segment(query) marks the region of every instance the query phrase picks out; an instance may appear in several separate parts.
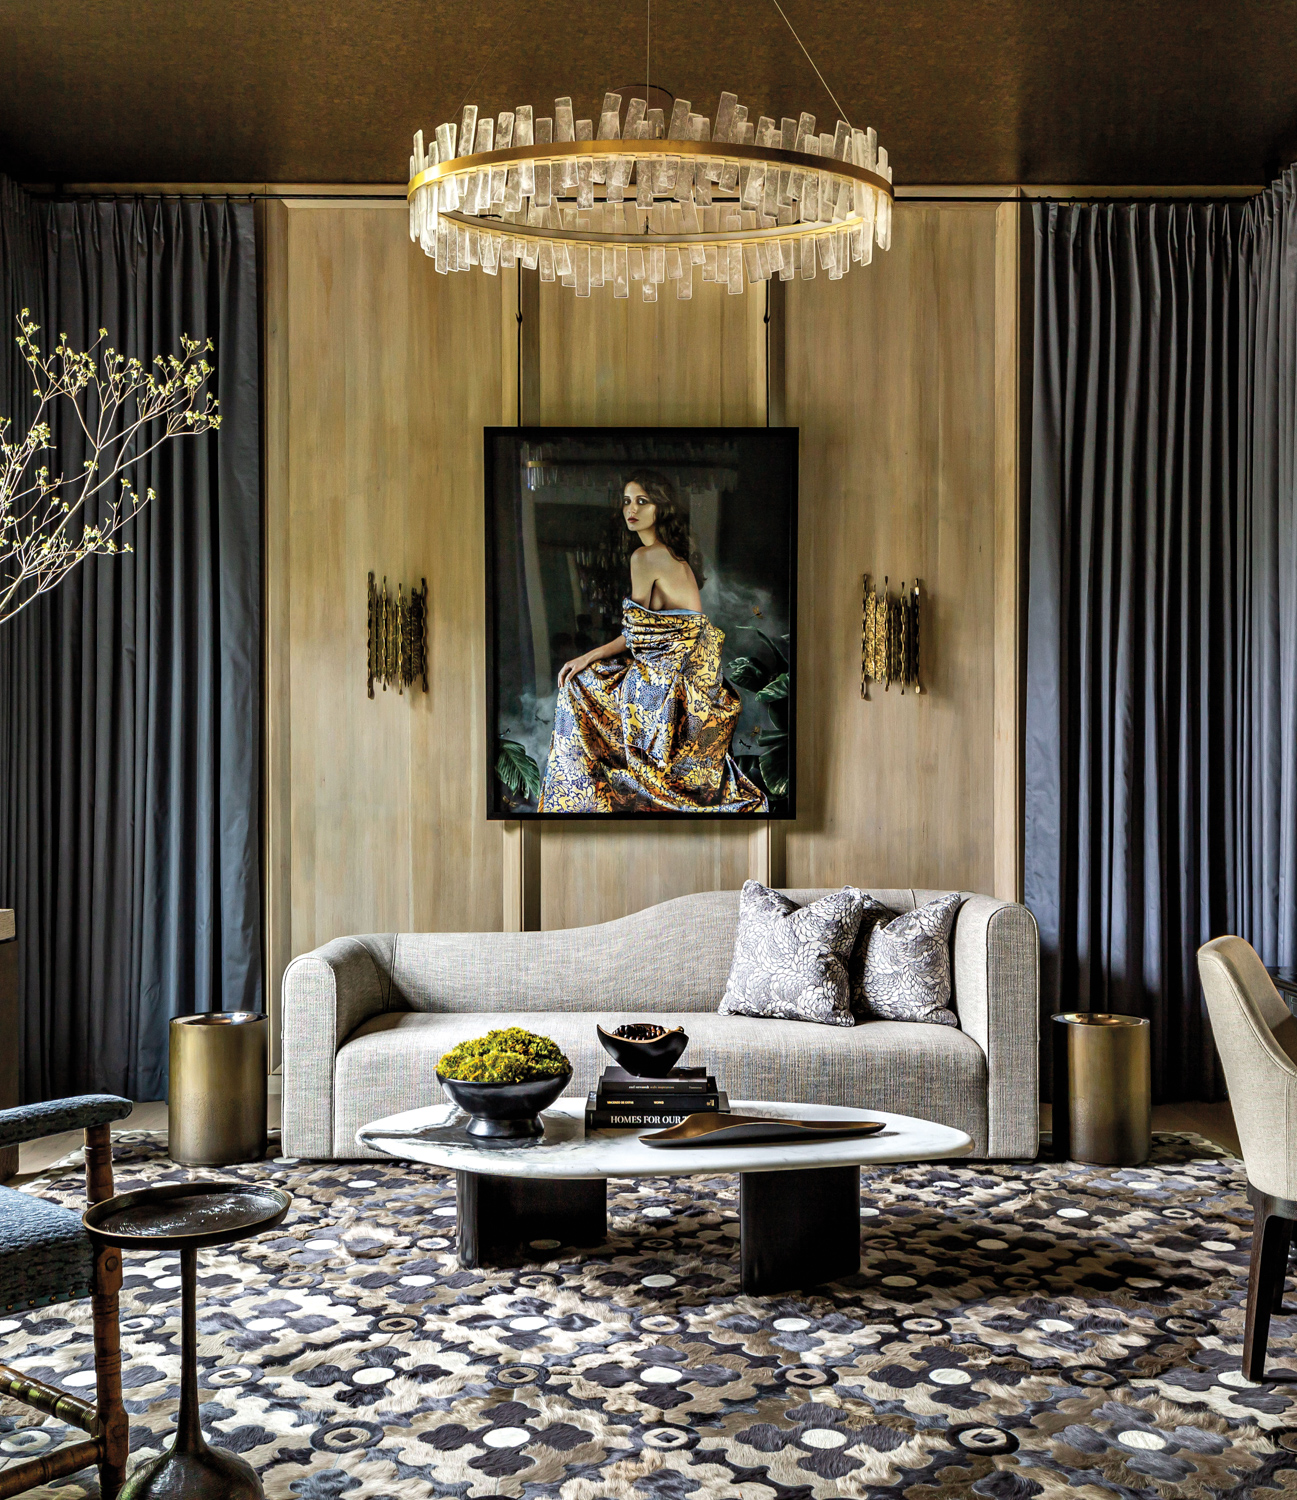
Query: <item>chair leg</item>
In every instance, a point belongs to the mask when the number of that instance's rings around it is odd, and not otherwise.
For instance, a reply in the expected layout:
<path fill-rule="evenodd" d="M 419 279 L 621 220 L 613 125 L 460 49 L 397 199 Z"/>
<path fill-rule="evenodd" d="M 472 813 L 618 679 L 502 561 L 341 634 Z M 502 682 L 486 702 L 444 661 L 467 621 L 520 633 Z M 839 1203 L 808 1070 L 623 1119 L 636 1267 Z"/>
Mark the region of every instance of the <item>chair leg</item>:
<path fill-rule="evenodd" d="M 99 1465 L 101 1500 L 115 1500 L 124 1482 L 129 1448 L 129 1423 L 122 1396 L 119 1299 L 122 1277 L 121 1251 L 117 1246 L 104 1246 L 96 1252 L 92 1298 L 92 1314 L 98 1414 L 101 1422 L 103 1450 Z M 108 1125 L 86 1129 L 86 1161 L 87 1195 L 92 1204 L 113 1196 L 111 1137 Z"/>
<path fill-rule="evenodd" d="M 1273 1221 L 1276 1226 L 1275 1232 L 1278 1243 L 1275 1251 L 1276 1261 L 1274 1279 L 1274 1292 L 1271 1306 L 1273 1314 L 1282 1314 L 1284 1293 L 1294 1226 L 1292 1221 L 1278 1215 Z"/>
<path fill-rule="evenodd" d="M 1243 1356 L 1243 1373 L 1248 1380 L 1263 1380 L 1271 1314 L 1281 1310 L 1288 1251 L 1293 1227 L 1291 1219 L 1279 1209 L 1291 1210 L 1291 1204 L 1258 1192 L 1248 1185 L 1254 1216 Z"/>

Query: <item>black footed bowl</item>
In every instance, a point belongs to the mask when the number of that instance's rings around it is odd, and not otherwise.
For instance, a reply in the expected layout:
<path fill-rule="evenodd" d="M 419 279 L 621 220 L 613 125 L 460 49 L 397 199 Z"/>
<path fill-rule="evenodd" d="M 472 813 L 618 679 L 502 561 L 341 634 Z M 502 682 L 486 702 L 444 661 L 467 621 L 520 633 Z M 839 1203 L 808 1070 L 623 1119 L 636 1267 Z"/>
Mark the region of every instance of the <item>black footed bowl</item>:
<path fill-rule="evenodd" d="M 670 1030 L 652 1023 L 629 1023 L 610 1033 L 601 1026 L 596 1026 L 600 1041 L 615 1063 L 633 1075 L 648 1078 L 665 1078 L 672 1070 L 688 1043 L 688 1037 L 681 1027 Z"/>
<path fill-rule="evenodd" d="M 525 1139 L 543 1136 L 544 1126 L 539 1114 L 560 1096 L 571 1079 L 571 1069 L 560 1075 L 509 1083 L 466 1081 L 437 1076 L 444 1090 L 458 1106 L 471 1116 L 466 1129 L 469 1135 L 502 1139 Z"/>

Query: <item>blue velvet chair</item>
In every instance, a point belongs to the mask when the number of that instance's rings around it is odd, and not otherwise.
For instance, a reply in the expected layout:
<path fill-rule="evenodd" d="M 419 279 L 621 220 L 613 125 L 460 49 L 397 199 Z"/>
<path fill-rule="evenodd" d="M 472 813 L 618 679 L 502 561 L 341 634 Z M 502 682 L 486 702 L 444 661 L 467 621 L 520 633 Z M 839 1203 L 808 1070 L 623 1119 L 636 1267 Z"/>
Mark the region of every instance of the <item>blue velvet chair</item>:
<path fill-rule="evenodd" d="M 87 1431 L 88 1438 L 0 1470 L 0 1500 L 97 1463 L 103 1500 L 114 1500 L 123 1484 L 128 1448 L 128 1422 L 122 1398 L 118 1302 L 122 1273 L 120 1253 L 114 1246 L 96 1250 L 76 1213 L 31 1195 L 0 1186 L 0 1306 L 5 1314 L 91 1297 L 97 1402 L 91 1403 L 0 1364 L 0 1393 Z M 110 1122 L 130 1115 L 131 1102 L 111 1095 L 89 1095 L 0 1110 L 0 1149 L 77 1128 L 84 1129 L 87 1196 L 92 1204 L 113 1196 Z"/>

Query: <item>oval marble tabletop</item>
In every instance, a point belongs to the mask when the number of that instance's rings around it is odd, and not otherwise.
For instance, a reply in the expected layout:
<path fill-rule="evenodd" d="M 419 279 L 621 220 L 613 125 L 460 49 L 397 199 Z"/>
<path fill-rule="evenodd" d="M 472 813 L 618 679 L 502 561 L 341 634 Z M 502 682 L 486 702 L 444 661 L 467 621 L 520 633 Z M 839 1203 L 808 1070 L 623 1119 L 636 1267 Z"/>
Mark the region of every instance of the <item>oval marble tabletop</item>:
<path fill-rule="evenodd" d="M 640 1130 L 584 1132 L 585 1098 L 562 1097 L 542 1114 L 546 1134 L 536 1139 L 500 1141 L 469 1136 L 464 1128 L 468 1117 L 453 1104 L 438 1104 L 373 1121 L 357 1131 L 357 1143 L 392 1156 L 459 1171 L 512 1177 L 577 1178 L 695 1175 L 703 1173 L 793 1170 L 931 1160 L 965 1155 L 972 1151 L 972 1139 L 960 1130 L 914 1117 L 827 1105 L 731 1101 L 732 1114 L 809 1119 L 883 1121 L 885 1130 L 871 1136 L 817 1141 L 663 1149 L 642 1143 Z"/>

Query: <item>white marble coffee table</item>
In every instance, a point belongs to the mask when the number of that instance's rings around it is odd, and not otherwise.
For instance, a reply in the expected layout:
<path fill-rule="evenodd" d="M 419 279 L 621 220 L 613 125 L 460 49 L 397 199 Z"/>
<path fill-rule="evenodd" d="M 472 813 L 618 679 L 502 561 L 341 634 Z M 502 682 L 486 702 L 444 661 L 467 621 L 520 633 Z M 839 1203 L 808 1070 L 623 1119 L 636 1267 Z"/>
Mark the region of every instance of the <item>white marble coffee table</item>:
<path fill-rule="evenodd" d="M 569 1245 L 597 1245 L 606 1237 L 606 1178 L 737 1173 L 740 1178 L 740 1260 L 744 1293 L 764 1294 L 811 1287 L 858 1271 L 860 1262 L 860 1166 L 942 1159 L 969 1154 L 974 1143 L 965 1132 L 918 1118 L 833 1106 L 732 1101 L 733 1114 L 884 1121 L 885 1129 L 873 1136 L 825 1141 L 664 1149 L 642 1143 L 639 1131 L 584 1132 L 584 1099 L 565 1096 L 544 1112 L 545 1135 L 532 1141 L 504 1141 L 470 1137 L 463 1128 L 467 1118 L 453 1104 L 436 1105 L 371 1122 L 356 1133 L 358 1143 L 392 1156 L 453 1170 L 457 1173 L 458 1251 L 461 1264 L 469 1268 L 496 1265 L 543 1238 Z"/>

